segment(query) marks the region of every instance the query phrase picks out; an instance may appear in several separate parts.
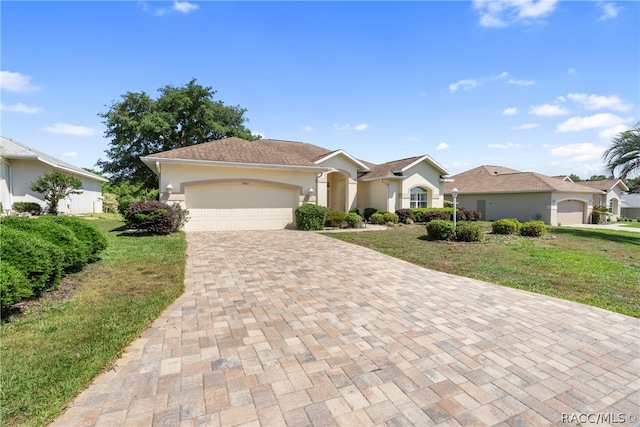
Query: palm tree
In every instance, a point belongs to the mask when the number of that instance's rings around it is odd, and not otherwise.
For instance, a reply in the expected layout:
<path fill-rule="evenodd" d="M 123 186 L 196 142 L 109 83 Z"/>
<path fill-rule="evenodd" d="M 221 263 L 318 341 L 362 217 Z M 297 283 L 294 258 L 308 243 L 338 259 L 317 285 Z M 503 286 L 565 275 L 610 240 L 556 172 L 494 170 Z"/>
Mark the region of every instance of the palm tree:
<path fill-rule="evenodd" d="M 608 172 L 615 176 L 615 171 L 619 169 L 619 177 L 623 179 L 637 171 L 640 172 L 640 121 L 633 127 L 620 133 L 613 140 L 613 145 L 604 152 L 603 157 Z"/>

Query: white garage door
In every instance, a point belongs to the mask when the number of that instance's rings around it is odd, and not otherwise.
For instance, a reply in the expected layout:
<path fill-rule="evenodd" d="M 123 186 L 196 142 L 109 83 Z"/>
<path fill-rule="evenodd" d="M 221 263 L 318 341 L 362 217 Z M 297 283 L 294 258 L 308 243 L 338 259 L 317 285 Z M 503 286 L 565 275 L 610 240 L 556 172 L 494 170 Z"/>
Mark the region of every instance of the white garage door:
<path fill-rule="evenodd" d="M 563 225 L 576 224 L 582 224 L 584 216 L 584 203 L 576 200 L 566 200 L 558 203 L 557 218 L 558 223 L 562 223 Z"/>
<path fill-rule="evenodd" d="M 185 201 L 189 214 L 190 219 L 185 228 L 188 231 L 241 230 L 270 229 L 282 229 L 294 223 L 294 211 L 298 204 L 298 190 L 291 188 L 255 183 L 236 183 L 199 184 L 186 187 Z"/>

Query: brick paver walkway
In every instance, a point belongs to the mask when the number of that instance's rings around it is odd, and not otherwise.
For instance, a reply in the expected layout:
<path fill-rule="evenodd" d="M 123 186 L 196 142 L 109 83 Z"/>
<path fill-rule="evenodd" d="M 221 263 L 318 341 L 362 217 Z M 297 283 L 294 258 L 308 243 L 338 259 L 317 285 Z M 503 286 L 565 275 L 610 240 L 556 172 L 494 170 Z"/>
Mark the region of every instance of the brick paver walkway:
<path fill-rule="evenodd" d="M 250 426 L 487 425 L 532 426 L 589 424 L 595 416 L 610 417 L 603 425 L 638 425 L 617 422 L 640 414 L 639 320 L 587 306 L 432 271 L 349 244 L 310 232 L 277 231 L 265 232 L 190 233 L 185 293 L 127 349 L 115 368 L 98 377 L 52 425 L 59 426 L 91 425 L 102 426 Z"/>

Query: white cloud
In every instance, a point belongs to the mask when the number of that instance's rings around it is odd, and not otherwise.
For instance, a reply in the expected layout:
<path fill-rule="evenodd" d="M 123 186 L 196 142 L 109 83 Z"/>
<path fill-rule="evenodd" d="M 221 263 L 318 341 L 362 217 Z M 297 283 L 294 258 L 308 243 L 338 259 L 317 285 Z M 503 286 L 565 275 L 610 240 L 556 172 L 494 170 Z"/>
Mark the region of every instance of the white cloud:
<path fill-rule="evenodd" d="M 539 127 L 539 124 L 535 123 L 525 123 L 521 125 L 516 127 L 512 127 L 513 130 L 526 130 L 534 128 Z"/>
<path fill-rule="evenodd" d="M 362 131 L 367 129 L 369 126 L 366 124 L 357 124 L 354 129 L 358 131 Z"/>
<path fill-rule="evenodd" d="M 345 131 L 352 130 L 361 131 L 366 130 L 369 126 L 366 124 L 359 124 L 353 127 L 348 123 L 344 125 L 339 125 L 335 122 L 333 126 L 335 131 Z"/>
<path fill-rule="evenodd" d="M 629 130 L 629 126 L 624 124 L 620 124 L 609 128 L 607 128 L 599 132 L 598 136 L 602 139 L 609 141 L 616 137 L 622 132 Z"/>
<path fill-rule="evenodd" d="M 449 90 L 453 92 L 457 91 L 459 89 L 467 90 L 477 86 L 478 82 L 474 79 L 464 79 L 449 85 Z"/>
<path fill-rule="evenodd" d="M 569 158 L 566 160 L 580 162 L 600 159 L 606 147 L 598 146 L 592 143 L 574 143 L 552 148 L 549 153 L 552 156 L 564 157 Z"/>
<path fill-rule="evenodd" d="M 576 74 L 576 70 L 574 68 L 570 68 L 567 70 L 567 74 L 569 75 L 573 75 Z"/>
<path fill-rule="evenodd" d="M 518 114 L 518 109 L 515 107 L 509 107 L 502 111 L 503 116 L 504 115 L 514 115 Z"/>
<path fill-rule="evenodd" d="M 556 7 L 557 0 L 520 0 L 516 1 L 510 0 L 474 0 L 473 3 L 475 9 L 479 11 L 480 15 L 480 25 L 484 27 L 492 27 L 496 28 L 503 27 L 519 22 L 526 23 L 530 23 L 541 19 L 553 13 Z"/>
<path fill-rule="evenodd" d="M 614 114 L 608 113 L 600 113 L 594 115 L 582 117 L 578 116 L 572 117 L 556 126 L 556 132 L 571 132 L 580 131 L 588 129 L 595 129 L 612 128 L 628 122 L 633 121 L 633 118 L 624 119 Z"/>
<path fill-rule="evenodd" d="M 572 100 L 580 104 L 588 110 L 609 109 L 616 111 L 627 111 L 634 107 L 630 104 L 626 104 L 615 95 L 609 96 L 604 96 L 592 94 L 590 95 L 582 93 L 571 93 L 566 96 Z"/>
<path fill-rule="evenodd" d="M 419 135 L 414 134 L 407 137 L 407 140 L 412 141 L 420 141 L 421 139 Z"/>
<path fill-rule="evenodd" d="M 600 9 L 601 7 L 603 14 L 599 17 L 598 21 L 602 21 L 614 18 L 618 15 L 619 11 L 623 9 L 622 7 L 618 6 L 612 2 L 598 2 L 597 4 Z"/>
<path fill-rule="evenodd" d="M 39 88 L 31 84 L 31 77 L 22 74 L 18 72 L 4 71 L 0 71 L 0 88 L 7 91 L 12 92 L 25 92 L 35 90 Z"/>
<path fill-rule="evenodd" d="M 0 104 L 0 111 L 14 112 L 32 114 L 42 111 L 41 107 L 29 107 L 22 103 L 18 103 L 13 105 Z"/>
<path fill-rule="evenodd" d="M 508 81 L 509 84 L 513 84 L 523 86 L 527 86 L 532 85 L 536 82 L 532 80 L 519 80 L 512 78 Z"/>
<path fill-rule="evenodd" d="M 311 132 L 315 129 L 311 126 L 304 126 L 303 129 L 306 132 Z"/>
<path fill-rule="evenodd" d="M 437 151 L 443 150 L 448 148 L 450 146 L 445 142 L 440 142 L 436 148 Z"/>
<path fill-rule="evenodd" d="M 500 74 L 494 77 L 494 80 L 496 80 L 507 77 L 509 74 L 509 73 L 505 71 Z"/>
<path fill-rule="evenodd" d="M 518 149 L 522 147 L 521 144 L 514 143 L 510 142 L 508 142 L 504 144 L 489 144 L 488 146 L 489 148 L 500 149 L 511 149 L 513 148 Z"/>
<path fill-rule="evenodd" d="M 530 106 L 529 110 L 529 114 L 546 117 L 557 116 L 569 114 L 568 110 L 561 106 L 552 104 L 546 104 L 538 106 Z"/>
<path fill-rule="evenodd" d="M 174 1 L 173 8 L 175 10 L 181 13 L 187 14 L 188 13 L 199 8 L 199 5 L 189 2 L 186 1 L 182 2 L 178 1 Z"/>
<path fill-rule="evenodd" d="M 63 153 L 62 155 L 66 157 L 77 157 L 78 155 L 78 153 L 74 151 L 70 151 L 70 152 Z"/>
<path fill-rule="evenodd" d="M 96 129 L 84 126 L 79 126 L 70 124 L 62 123 L 56 123 L 55 125 L 42 128 L 48 132 L 58 134 L 64 134 L 78 136 L 90 136 L 98 134 L 100 132 Z"/>

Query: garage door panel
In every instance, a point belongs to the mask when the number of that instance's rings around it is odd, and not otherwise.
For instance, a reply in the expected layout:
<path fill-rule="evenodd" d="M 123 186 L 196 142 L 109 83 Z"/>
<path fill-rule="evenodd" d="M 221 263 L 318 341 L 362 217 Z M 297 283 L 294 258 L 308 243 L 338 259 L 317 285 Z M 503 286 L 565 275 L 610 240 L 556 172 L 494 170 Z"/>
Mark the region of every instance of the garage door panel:
<path fill-rule="evenodd" d="M 283 229 L 294 222 L 294 211 L 298 204 L 298 191 L 292 188 L 262 184 L 224 183 L 220 184 L 200 184 L 186 187 L 186 202 L 191 218 L 186 227 L 187 231 L 196 231 L 270 229 Z"/>
<path fill-rule="evenodd" d="M 557 222 L 567 225 L 574 224 L 582 224 L 584 219 L 584 205 L 581 201 L 573 200 L 567 200 L 558 203 Z"/>

